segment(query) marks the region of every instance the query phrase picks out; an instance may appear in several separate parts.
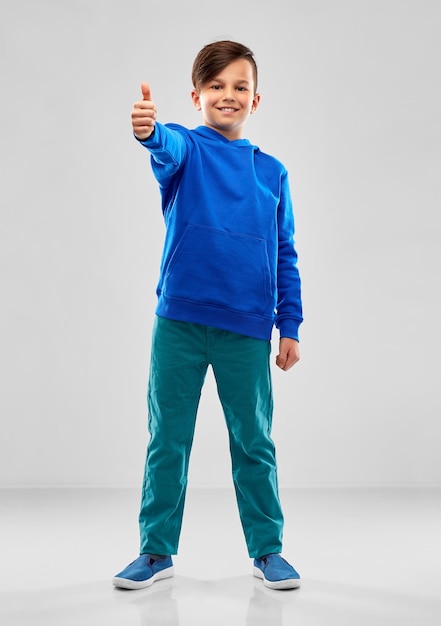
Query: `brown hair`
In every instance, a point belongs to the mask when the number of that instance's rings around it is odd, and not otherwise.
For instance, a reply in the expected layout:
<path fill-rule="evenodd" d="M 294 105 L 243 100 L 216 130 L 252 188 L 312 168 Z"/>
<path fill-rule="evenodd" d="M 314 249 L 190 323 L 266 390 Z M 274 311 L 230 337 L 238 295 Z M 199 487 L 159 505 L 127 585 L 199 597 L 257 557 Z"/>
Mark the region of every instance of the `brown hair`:
<path fill-rule="evenodd" d="M 193 85 L 196 90 L 211 80 L 232 62 L 244 58 L 252 64 L 254 83 L 254 90 L 257 91 L 257 65 L 252 51 L 244 45 L 233 41 L 225 40 L 211 43 L 202 48 L 194 60 L 192 71 L 192 79 Z"/>

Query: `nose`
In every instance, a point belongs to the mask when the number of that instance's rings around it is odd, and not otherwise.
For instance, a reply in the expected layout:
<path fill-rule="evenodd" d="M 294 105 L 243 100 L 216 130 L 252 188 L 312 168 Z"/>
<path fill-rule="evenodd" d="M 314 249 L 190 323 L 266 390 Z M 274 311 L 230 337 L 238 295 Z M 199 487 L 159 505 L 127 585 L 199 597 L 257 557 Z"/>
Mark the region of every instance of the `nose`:
<path fill-rule="evenodd" d="M 227 88 L 227 86 L 224 90 L 223 96 L 223 100 L 227 101 L 231 101 L 234 100 L 234 94 L 232 88 Z"/>

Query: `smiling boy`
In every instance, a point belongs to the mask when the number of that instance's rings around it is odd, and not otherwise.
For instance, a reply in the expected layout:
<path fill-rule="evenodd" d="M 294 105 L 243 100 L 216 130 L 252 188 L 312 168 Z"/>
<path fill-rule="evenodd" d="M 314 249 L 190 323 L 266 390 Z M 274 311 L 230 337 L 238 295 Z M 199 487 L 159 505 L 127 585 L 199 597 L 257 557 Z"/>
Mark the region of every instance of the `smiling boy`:
<path fill-rule="evenodd" d="M 257 109 L 261 96 L 254 91 L 255 80 L 253 74 L 253 68 L 248 60 L 242 58 L 232 62 L 211 80 L 191 92 L 193 102 L 196 108 L 202 112 L 204 125 L 222 134 L 231 141 L 241 138 L 244 125 L 250 115 Z"/>
<path fill-rule="evenodd" d="M 286 371 L 299 360 L 298 329 L 302 319 L 299 272 L 293 240 L 294 220 L 287 171 L 281 163 L 243 138 L 244 124 L 259 106 L 260 96 L 257 92 L 257 67 L 251 50 L 237 42 L 221 41 L 207 45 L 199 52 L 193 64 L 191 97 L 194 105 L 201 112 L 203 124 L 192 130 L 176 124 L 162 124 L 156 121 L 156 109 L 148 83 L 141 83 L 143 99 L 133 105 L 132 122 L 135 137 L 151 154 L 151 167 L 160 187 L 166 233 L 157 291 L 158 301 L 153 331 L 148 399 L 150 441 L 148 446 L 139 520 L 141 540 L 139 557 L 113 578 L 113 585 L 136 590 L 173 575 L 172 555 L 177 554 L 183 514 L 189 461 L 200 395 L 208 367 L 212 366 L 229 433 L 233 478 L 241 521 L 250 557 L 254 558 L 254 574 L 274 590 L 299 587 L 300 575 L 282 557 L 283 515 L 279 499 L 274 444 L 271 437 L 273 402 L 269 358 L 273 325 L 279 329 L 280 339 L 276 365 Z"/>

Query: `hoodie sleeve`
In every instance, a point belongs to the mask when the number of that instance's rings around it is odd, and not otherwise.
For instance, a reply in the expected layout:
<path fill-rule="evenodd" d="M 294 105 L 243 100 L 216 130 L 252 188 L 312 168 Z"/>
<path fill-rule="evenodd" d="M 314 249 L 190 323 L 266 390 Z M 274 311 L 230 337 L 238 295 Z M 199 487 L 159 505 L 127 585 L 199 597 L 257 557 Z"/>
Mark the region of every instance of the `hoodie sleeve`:
<path fill-rule="evenodd" d="M 161 188 L 166 188 L 171 180 L 183 163 L 186 157 L 187 147 L 183 135 L 174 128 L 156 122 L 153 134 L 145 140 L 138 140 L 144 147 L 148 149 L 151 155 L 151 163 L 153 172 Z"/>
<path fill-rule="evenodd" d="M 298 329 L 303 319 L 302 314 L 301 289 L 299 272 L 297 266 L 297 254 L 294 244 L 294 219 L 292 203 L 287 173 L 282 174 L 281 185 L 281 193 L 278 211 L 278 254 L 277 277 L 277 294 L 276 326 L 280 332 L 280 337 L 288 337 L 298 340 Z"/>

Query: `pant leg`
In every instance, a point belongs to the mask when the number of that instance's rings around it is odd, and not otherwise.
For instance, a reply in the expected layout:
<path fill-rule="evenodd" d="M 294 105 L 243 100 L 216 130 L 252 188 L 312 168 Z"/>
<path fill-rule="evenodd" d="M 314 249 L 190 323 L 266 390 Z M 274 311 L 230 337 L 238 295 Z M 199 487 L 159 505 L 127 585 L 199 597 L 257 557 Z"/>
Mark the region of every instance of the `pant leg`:
<path fill-rule="evenodd" d="M 150 437 L 147 453 L 139 519 L 140 533 L 140 553 L 177 554 L 186 492 L 189 460 L 193 439 L 197 410 L 208 365 L 205 358 L 205 335 L 201 327 L 157 317 L 155 321 L 153 332 L 148 397 L 148 425 Z"/>
<path fill-rule="evenodd" d="M 270 553 L 277 553 L 282 551 L 283 515 L 279 498 L 275 449 L 271 434 L 273 406 L 272 386 L 269 360 L 271 347 L 269 342 L 231 333 L 220 332 L 218 343 L 210 352 L 210 356 L 229 432 L 229 436 L 233 478 L 240 516 L 250 557 L 258 557 Z"/>

